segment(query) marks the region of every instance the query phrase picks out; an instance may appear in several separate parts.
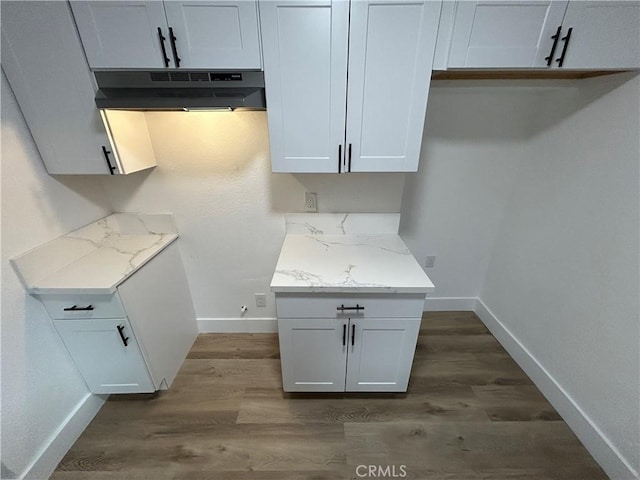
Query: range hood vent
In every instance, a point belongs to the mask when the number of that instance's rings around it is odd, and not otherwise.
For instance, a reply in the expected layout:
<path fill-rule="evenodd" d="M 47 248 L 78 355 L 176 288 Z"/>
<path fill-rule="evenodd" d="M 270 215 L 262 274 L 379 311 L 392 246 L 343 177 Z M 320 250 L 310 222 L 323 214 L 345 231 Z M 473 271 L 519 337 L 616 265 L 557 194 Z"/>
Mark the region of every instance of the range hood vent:
<path fill-rule="evenodd" d="M 239 109 L 264 110 L 266 107 L 263 72 L 251 70 L 235 71 L 204 71 L 200 70 L 188 71 L 94 71 L 98 87 L 95 101 L 98 108 L 105 109 L 150 110 L 226 109 Z"/>

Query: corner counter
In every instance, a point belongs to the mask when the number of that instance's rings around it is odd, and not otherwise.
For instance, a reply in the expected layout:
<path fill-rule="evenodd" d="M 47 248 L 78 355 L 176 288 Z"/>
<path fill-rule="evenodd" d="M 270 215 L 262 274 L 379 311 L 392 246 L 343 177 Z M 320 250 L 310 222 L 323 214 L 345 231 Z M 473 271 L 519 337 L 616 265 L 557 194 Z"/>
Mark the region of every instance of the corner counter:
<path fill-rule="evenodd" d="M 88 293 L 101 294 L 114 293 L 119 285 L 179 237 L 171 214 L 146 214 L 116 213 L 60 237 L 16 257 L 10 261 L 29 293 L 34 294 Z"/>
<path fill-rule="evenodd" d="M 197 335 L 195 313 L 180 252 L 176 240 L 178 236 L 171 214 L 139 214 L 117 213 L 109 216 L 49 242 L 10 260 L 28 293 L 37 297 L 47 311 L 55 328 L 91 392 L 98 394 L 129 393 L 147 393 L 169 388 Z"/>

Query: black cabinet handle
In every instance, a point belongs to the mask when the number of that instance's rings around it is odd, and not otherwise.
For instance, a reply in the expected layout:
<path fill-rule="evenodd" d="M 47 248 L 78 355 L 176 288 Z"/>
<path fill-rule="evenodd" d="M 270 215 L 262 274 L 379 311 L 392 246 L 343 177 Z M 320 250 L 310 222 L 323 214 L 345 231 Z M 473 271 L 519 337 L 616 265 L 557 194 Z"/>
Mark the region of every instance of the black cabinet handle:
<path fill-rule="evenodd" d="M 342 345 L 345 346 L 346 346 L 346 333 L 347 325 L 345 324 L 343 324 Z"/>
<path fill-rule="evenodd" d="M 114 175 L 114 171 L 118 169 L 112 165 L 110 160 L 109 158 L 109 154 L 111 153 L 105 146 L 101 146 L 106 162 L 108 166 L 109 172 L 112 175 Z"/>
<path fill-rule="evenodd" d="M 558 66 L 562 68 L 565 57 L 567 49 L 571 36 L 572 32 L 572 28 L 569 28 L 566 36 L 561 39 L 564 41 L 563 51 L 562 49 L 561 57 L 555 61 L 559 62 L 558 63 Z"/>
<path fill-rule="evenodd" d="M 551 66 L 559 38 L 560 38 L 561 31 L 561 27 L 560 25 L 557 29 L 556 34 L 551 37 L 554 40 L 549 56 L 545 57 L 545 59 L 547 62 L 547 66 Z"/>
<path fill-rule="evenodd" d="M 366 308 L 364 306 L 360 306 L 357 303 L 355 307 L 346 307 L 342 304 L 341 306 L 337 307 L 337 310 L 341 312 L 343 312 L 347 310 L 354 310 L 358 311 L 363 310 Z"/>
<path fill-rule="evenodd" d="M 166 38 L 162 35 L 162 31 L 160 27 L 157 28 L 161 49 L 164 63 L 165 67 L 169 67 L 169 64 L 170 60 L 167 55 L 164 41 L 165 42 Z"/>
<path fill-rule="evenodd" d="M 342 155 L 342 145 L 340 144 L 338 148 L 338 173 L 341 173 Z"/>
<path fill-rule="evenodd" d="M 178 56 L 176 44 L 177 39 L 174 34 L 173 31 L 172 27 L 169 27 L 169 36 L 171 44 L 174 59 L 176 67 L 180 67 L 180 64 L 181 60 Z"/>
<path fill-rule="evenodd" d="M 125 337 L 125 336 L 123 333 L 123 331 L 125 327 L 122 325 L 118 325 L 117 328 L 118 332 L 123 343 L 125 347 L 129 345 L 128 344 L 129 337 Z"/>
<path fill-rule="evenodd" d="M 89 305 L 85 307 L 79 307 L 76 305 L 71 306 L 73 307 L 69 307 L 62 309 L 65 311 L 93 311 L 94 309 L 95 308 L 91 305 Z"/>
<path fill-rule="evenodd" d="M 351 345 L 354 346 L 355 340 L 355 328 L 356 328 L 355 324 L 352 324 L 352 330 L 351 341 Z"/>
<path fill-rule="evenodd" d="M 350 174 L 351 170 L 352 150 L 352 144 L 350 143 L 348 147 L 348 171 Z"/>

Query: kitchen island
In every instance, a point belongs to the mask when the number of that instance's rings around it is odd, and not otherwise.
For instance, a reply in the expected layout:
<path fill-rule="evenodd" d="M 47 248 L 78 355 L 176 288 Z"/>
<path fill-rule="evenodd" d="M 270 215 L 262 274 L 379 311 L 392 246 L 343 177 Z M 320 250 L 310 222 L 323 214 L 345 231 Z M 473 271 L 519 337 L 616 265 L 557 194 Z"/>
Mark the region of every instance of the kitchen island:
<path fill-rule="evenodd" d="M 271 284 L 271 290 L 275 293 L 284 390 L 295 392 L 328 392 L 343 391 L 398 392 L 407 389 L 426 294 L 434 291 L 434 286 L 398 235 L 399 215 L 350 214 L 286 215 L 286 235 Z"/>

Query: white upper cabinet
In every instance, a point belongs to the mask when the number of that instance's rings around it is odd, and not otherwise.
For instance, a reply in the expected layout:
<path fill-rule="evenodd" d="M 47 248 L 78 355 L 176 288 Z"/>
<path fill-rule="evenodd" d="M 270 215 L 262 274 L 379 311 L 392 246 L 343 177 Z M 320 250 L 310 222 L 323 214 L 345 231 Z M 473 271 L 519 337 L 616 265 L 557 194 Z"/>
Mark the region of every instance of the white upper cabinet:
<path fill-rule="evenodd" d="M 538 0 L 503 1 L 489 0 L 457 2 L 450 47 L 448 64 L 448 68 L 528 68 L 547 65 L 544 57 L 548 56 L 554 42 L 552 37 L 562 23 L 568 1 Z"/>
<path fill-rule="evenodd" d="M 173 59 L 170 59 L 170 48 L 164 7 L 162 1 L 72 1 L 71 5 L 87 58 L 91 68 L 133 67 L 146 68 L 159 68 L 173 65 Z M 165 65 L 164 56 L 162 52 L 163 43 L 169 65 Z M 161 43 L 160 35 L 166 38 Z"/>
<path fill-rule="evenodd" d="M 257 11 L 257 7 L 254 1 L 197 0 L 164 2 L 153 1 L 71 1 L 75 19 L 90 66 L 94 69 L 119 68 L 197 68 L 220 69 L 247 68 L 260 69 L 261 65 Z"/>
<path fill-rule="evenodd" d="M 260 0 L 260 12 L 272 164 L 273 172 L 373 172 L 417 170 L 441 2 L 413 0 L 399 2 L 394 0 L 347 1 L 284 1 Z"/>
<path fill-rule="evenodd" d="M 640 3 L 636 1 L 528 0 L 478 0 L 468 1 L 445 2 L 438 38 L 438 51 L 436 68 L 554 68 L 577 69 L 640 69 Z"/>
<path fill-rule="evenodd" d="M 351 13 L 347 103 L 346 155 L 343 171 L 355 172 L 417 171 L 441 5 L 433 1 L 352 1 Z"/>
<path fill-rule="evenodd" d="M 164 3 L 168 25 L 172 28 L 176 41 L 176 48 L 181 59 L 179 67 L 196 68 L 247 68 L 258 69 L 262 68 L 259 41 L 257 7 L 255 1 L 218 1 L 168 1 Z"/>
<path fill-rule="evenodd" d="M 95 86 L 93 77 L 87 65 L 68 4 L 64 2 L 44 2 L 3 2 L 2 7 L 2 68 L 17 100 L 47 170 L 51 174 L 126 174 L 155 166 L 156 163 L 143 112 L 108 112 L 101 115 L 94 102 Z"/>
<path fill-rule="evenodd" d="M 563 23 L 562 32 L 564 38 L 571 27 L 572 32 L 566 51 L 562 67 L 573 69 L 640 69 L 640 1 L 595 1 L 570 1 Z"/>
<path fill-rule="evenodd" d="M 338 154 L 342 152 L 345 130 L 346 87 L 348 34 L 348 2 L 314 1 L 278 2 L 266 0 L 260 3 L 263 51 L 265 66 L 265 79 L 272 164 L 273 172 L 336 172 L 338 168 Z"/>

